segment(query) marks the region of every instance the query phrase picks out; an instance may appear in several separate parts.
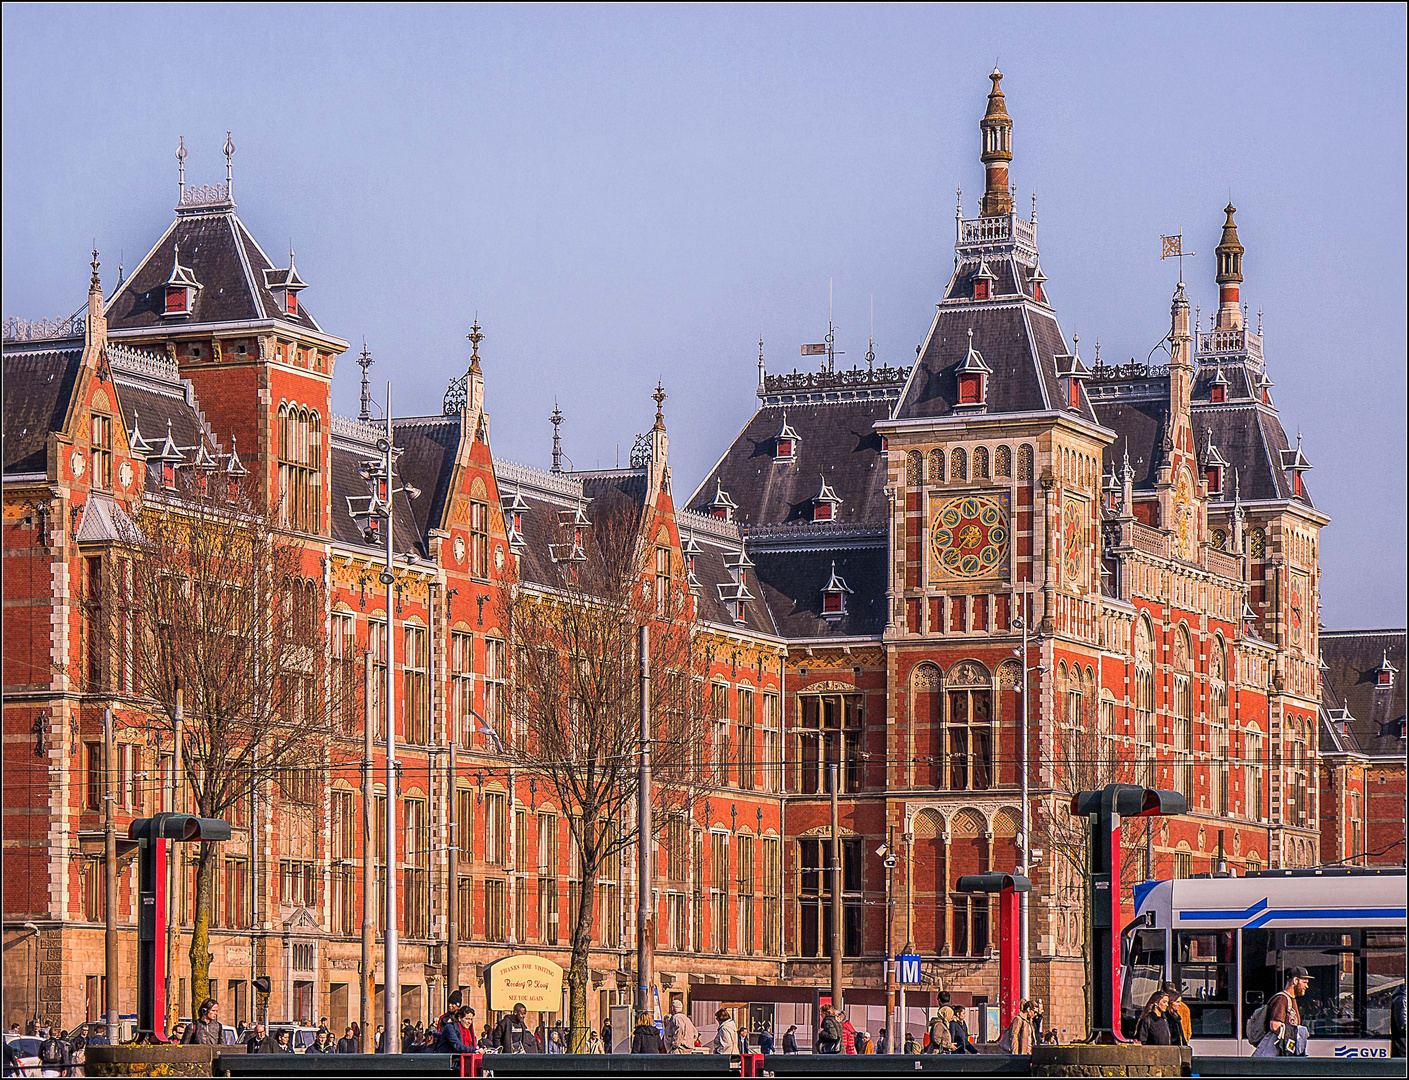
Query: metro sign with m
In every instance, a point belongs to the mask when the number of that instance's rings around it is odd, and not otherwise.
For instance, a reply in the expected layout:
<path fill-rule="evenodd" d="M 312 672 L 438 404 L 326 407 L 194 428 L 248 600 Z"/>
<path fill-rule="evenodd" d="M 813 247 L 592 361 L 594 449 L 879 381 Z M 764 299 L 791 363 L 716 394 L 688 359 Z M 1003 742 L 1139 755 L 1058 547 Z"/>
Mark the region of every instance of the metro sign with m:
<path fill-rule="evenodd" d="M 897 957 L 897 981 L 902 984 L 917 985 L 921 983 L 921 956 L 917 954 L 902 954 Z"/>

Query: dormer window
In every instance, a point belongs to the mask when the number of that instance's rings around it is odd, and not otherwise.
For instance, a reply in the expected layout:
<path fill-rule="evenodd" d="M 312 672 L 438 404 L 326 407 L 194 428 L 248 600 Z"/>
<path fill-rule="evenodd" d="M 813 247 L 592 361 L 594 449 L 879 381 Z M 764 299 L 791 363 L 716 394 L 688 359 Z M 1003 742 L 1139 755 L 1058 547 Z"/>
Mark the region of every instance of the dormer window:
<path fill-rule="evenodd" d="M 710 516 L 718 520 L 729 522 L 734 520 L 734 511 L 737 510 L 737 506 L 729 495 L 722 488 L 722 481 L 717 480 L 716 493 L 713 501 L 707 505 L 707 510 Z"/>
<path fill-rule="evenodd" d="M 168 279 L 164 284 L 164 300 L 163 317 L 190 315 L 196 291 L 201 287 L 192 270 L 180 264 L 179 244 L 174 248 L 173 267 Z"/>
<path fill-rule="evenodd" d="M 294 252 L 290 250 L 290 264 L 288 268 L 266 269 L 264 273 L 266 285 L 273 295 L 280 310 L 290 318 L 297 318 L 299 313 L 298 292 L 307 287 L 297 273 L 294 263 Z"/>
<path fill-rule="evenodd" d="M 1205 444 L 1201 456 L 1207 489 L 1210 495 L 1221 494 L 1223 487 L 1223 477 L 1228 464 L 1212 441 L 1212 435 L 1211 431 L 1207 434 Z"/>
<path fill-rule="evenodd" d="M 1082 409 L 1083 395 L 1082 384 L 1089 374 L 1079 356 L 1079 337 L 1074 337 L 1073 353 L 1067 354 L 1059 354 L 1054 358 L 1056 370 L 1066 401 L 1067 407 L 1076 410 Z"/>
<path fill-rule="evenodd" d="M 993 283 L 997 280 L 995 275 L 987 268 L 986 263 L 981 260 L 978 268 L 972 280 L 973 288 L 973 299 L 977 301 L 991 299 Z"/>
<path fill-rule="evenodd" d="M 1387 689 L 1392 688 L 1397 669 L 1388 661 L 1387 650 L 1382 653 L 1382 663 L 1375 671 L 1376 680 L 1375 684 L 1377 689 Z"/>
<path fill-rule="evenodd" d="M 1045 297 L 1044 284 L 1047 279 L 1046 275 L 1042 272 L 1040 265 L 1036 265 L 1032 276 L 1033 294 L 1034 299 L 1040 303 L 1046 303 Z"/>
<path fill-rule="evenodd" d="M 981 408 L 986 404 L 986 379 L 992 372 L 973 343 L 973 329 L 968 330 L 969 343 L 968 350 L 965 360 L 956 370 L 958 389 L 956 407 Z"/>
<path fill-rule="evenodd" d="M 511 516 L 511 529 L 514 534 L 521 535 L 523 527 L 522 511 L 514 510 Z"/>
<path fill-rule="evenodd" d="M 1212 403 L 1224 403 L 1227 399 L 1228 381 L 1219 367 L 1210 385 L 1210 399 Z"/>
<path fill-rule="evenodd" d="M 175 489 L 176 468 L 174 462 L 164 461 L 162 464 L 162 482 L 164 487 L 168 489 Z"/>
<path fill-rule="evenodd" d="M 774 461 L 789 461 L 794 460 L 800 439 L 797 433 L 790 425 L 787 420 L 786 412 L 784 410 L 782 426 L 774 440 Z"/>
<path fill-rule="evenodd" d="M 829 580 L 822 588 L 822 614 L 824 618 L 838 618 L 846 614 L 846 596 L 852 592 L 842 577 L 838 573 L 833 559 Z"/>
<path fill-rule="evenodd" d="M 1281 451 L 1282 465 L 1284 470 L 1291 473 L 1290 484 L 1292 495 L 1298 498 L 1305 498 L 1305 491 L 1303 477 L 1303 473 L 1313 467 L 1303 453 L 1301 446 L 1301 434 L 1298 433 L 1296 448 Z"/>
<path fill-rule="evenodd" d="M 829 522 L 836 519 L 841 500 L 823 477 L 821 487 L 818 494 L 813 498 L 812 513 L 812 521 L 817 522 Z"/>

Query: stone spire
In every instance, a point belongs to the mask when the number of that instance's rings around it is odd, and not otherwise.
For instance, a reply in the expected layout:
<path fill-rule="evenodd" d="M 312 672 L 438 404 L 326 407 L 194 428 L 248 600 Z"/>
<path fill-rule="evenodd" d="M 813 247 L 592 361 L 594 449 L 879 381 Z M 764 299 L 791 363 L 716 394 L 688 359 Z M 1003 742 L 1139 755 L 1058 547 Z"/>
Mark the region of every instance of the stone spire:
<path fill-rule="evenodd" d="M 562 451 L 560 429 L 564 417 L 556 401 L 555 406 L 550 418 L 550 422 L 553 427 L 552 452 L 552 463 L 551 472 L 556 473 L 562 473 Z"/>
<path fill-rule="evenodd" d="M 1002 72 L 996 66 L 989 77 L 993 84 L 988 99 L 987 111 L 980 124 L 983 140 L 981 159 L 985 166 L 985 191 L 980 204 L 980 217 L 991 217 L 1012 215 L 1013 200 L 1009 184 L 1009 164 L 1012 159 L 1011 145 L 1012 121 L 1007 112 L 1004 95 L 1001 89 Z"/>
<path fill-rule="evenodd" d="M 1242 263 L 1244 248 L 1240 243 L 1234 218 L 1236 209 L 1231 202 L 1225 208 L 1226 217 L 1220 242 L 1216 248 L 1216 281 L 1219 286 L 1219 306 L 1216 317 L 1215 330 L 1234 330 L 1243 328 L 1243 314 L 1239 305 L 1240 285 L 1243 280 Z"/>

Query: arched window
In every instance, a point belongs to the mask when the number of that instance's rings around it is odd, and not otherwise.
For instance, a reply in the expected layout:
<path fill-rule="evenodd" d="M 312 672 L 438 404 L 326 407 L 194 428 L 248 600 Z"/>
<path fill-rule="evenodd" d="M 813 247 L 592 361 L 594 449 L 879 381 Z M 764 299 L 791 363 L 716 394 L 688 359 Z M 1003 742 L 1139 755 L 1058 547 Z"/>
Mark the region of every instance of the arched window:
<path fill-rule="evenodd" d="M 1216 813 L 1226 816 L 1230 811 L 1229 789 L 1230 785 L 1228 760 L 1229 756 L 1226 667 L 1222 637 L 1216 637 L 1212 640 L 1209 667 L 1209 682 L 1210 762 L 1213 808 Z"/>
<path fill-rule="evenodd" d="M 278 413 L 278 438 L 281 521 L 283 527 L 304 531 L 318 531 L 321 521 L 321 420 L 316 412 L 295 405 L 281 404 Z"/>
<path fill-rule="evenodd" d="M 923 458 L 919 451 L 910 451 L 906 458 L 906 482 L 908 487 L 919 487 L 923 482 Z"/>
<path fill-rule="evenodd" d="M 1175 789 L 1191 799 L 1191 772 L 1193 703 L 1191 650 L 1187 628 L 1182 624 L 1176 629 L 1172 667 L 1172 731 L 1173 737 Z"/>
<path fill-rule="evenodd" d="M 979 447 L 974 450 L 973 461 L 973 475 L 975 480 L 989 478 L 989 453 L 986 447 Z"/>
<path fill-rule="evenodd" d="M 1136 622 L 1134 632 L 1134 690 L 1136 717 L 1136 739 L 1145 760 L 1146 786 L 1155 786 L 1153 746 L 1155 737 L 1154 706 L 1155 701 L 1153 653 L 1153 637 L 1147 616 L 1142 615 Z"/>
<path fill-rule="evenodd" d="M 936 448 L 930 451 L 929 460 L 929 469 L 930 483 L 935 484 L 943 483 L 945 477 L 945 467 L 944 450 Z"/>
<path fill-rule="evenodd" d="M 967 480 L 967 458 L 966 451 L 962 448 L 955 448 L 951 454 L 951 463 L 950 476 L 952 480 Z"/>
<path fill-rule="evenodd" d="M 1001 445 L 995 449 L 994 458 L 994 475 L 998 477 L 1011 478 L 1012 474 L 1011 470 L 1012 466 L 1011 451 L 1007 445 Z"/>
<path fill-rule="evenodd" d="M 1018 457 L 1018 471 L 1017 480 L 1025 482 L 1032 482 L 1034 474 L 1034 454 L 1033 447 L 1029 444 L 1024 444 L 1019 448 Z"/>
<path fill-rule="evenodd" d="M 951 790 L 988 790 L 993 783 L 992 722 L 992 695 L 991 680 L 986 669 L 974 661 L 965 661 L 952 668 L 946 682 L 947 737 L 949 765 L 949 786 Z"/>
<path fill-rule="evenodd" d="M 943 788 L 945 768 L 942 711 L 941 674 L 939 668 L 929 663 L 917 665 L 911 677 L 911 699 L 914 752 L 917 759 L 914 773 L 916 782 L 922 786 Z"/>
<path fill-rule="evenodd" d="M 1264 816 L 1263 783 L 1264 774 L 1263 763 L 1263 741 L 1261 733 L 1254 727 L 1249 727 L 1243 736 L 1244 790 L 1244 815 L 1251 821 L 1262 821 Z"/>

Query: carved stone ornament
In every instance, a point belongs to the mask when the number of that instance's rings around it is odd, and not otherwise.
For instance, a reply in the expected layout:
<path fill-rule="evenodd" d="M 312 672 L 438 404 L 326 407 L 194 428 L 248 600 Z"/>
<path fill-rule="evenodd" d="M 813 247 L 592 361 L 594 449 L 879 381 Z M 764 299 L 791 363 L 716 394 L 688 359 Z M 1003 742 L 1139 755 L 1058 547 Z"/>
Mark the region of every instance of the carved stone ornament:
<path fill-rule="evenodd" d="M 212 361 L 218 363 L 222 361 L 222 346 L 219 339 L 212 340 Z"/>
<path fill-rule="evenodd" d="M 957 687 L 970 686 L 987 686 L 990 682 L 990 678 L 983 666 L 973 661 L 966 660 L 952 667 L 946 680 L 948 685 Z"/>

